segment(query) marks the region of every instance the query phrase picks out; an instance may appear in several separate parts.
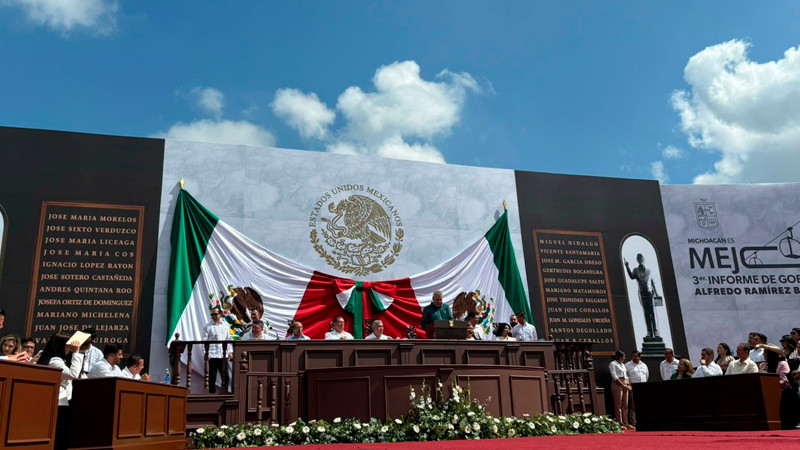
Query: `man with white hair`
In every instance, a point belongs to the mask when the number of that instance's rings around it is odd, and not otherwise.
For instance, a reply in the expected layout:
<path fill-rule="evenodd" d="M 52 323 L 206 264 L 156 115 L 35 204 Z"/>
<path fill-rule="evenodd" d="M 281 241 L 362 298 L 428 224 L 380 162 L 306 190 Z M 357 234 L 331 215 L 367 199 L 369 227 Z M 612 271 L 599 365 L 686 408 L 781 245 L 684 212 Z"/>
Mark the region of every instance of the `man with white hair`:
<path fill-rule="evenodd" d="M 380 340 L 386 340 L 391 339 L 383 333 L 384 327 L 383 321 L 379 320 L 374 320 L 372 323 L 372 333 L 364 339 L 371 340 L 375 339 Z"/>
<path fill-rule="evenodd" d="M 432 302 L 423 309 L 422 314 L 421 327 L 426 333 L 433 331 L 431 326 L 436 320 L 455 320 L 452 311 L 449 306 L 443 303 L 443 295 L 442 291 L 438 290 L 432 294 Z"/>

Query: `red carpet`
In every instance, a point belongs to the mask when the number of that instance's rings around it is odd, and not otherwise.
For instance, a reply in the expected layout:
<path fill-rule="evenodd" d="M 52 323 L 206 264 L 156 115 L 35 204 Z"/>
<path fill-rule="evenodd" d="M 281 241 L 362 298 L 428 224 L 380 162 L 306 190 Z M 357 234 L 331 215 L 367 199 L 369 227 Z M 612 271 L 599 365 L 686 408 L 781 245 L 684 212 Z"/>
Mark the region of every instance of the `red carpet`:
<path fill-rule="evenodd" d="M 278 447 L 286 449 L 295 448 L 325 450 L 378 450 L 382 449 L 395 450 L 417 449 L 421 450 L 452 449 L 474 450 L 525 449 L 542 448 L 549 449 L 574 449 L 609 450 L 622 448 L 657 449 L 672 449 L 717 448 L 729 450 L 730 448 L 763 449 L 800 449 L 800 430 L 793 431 L 723 432 L 642 432 L 628 431 L 622 434 L 605 434 L 485 440 L 360 444 L 337 444 Z M 272 449 L 277 447 L 259 447 Z"/>

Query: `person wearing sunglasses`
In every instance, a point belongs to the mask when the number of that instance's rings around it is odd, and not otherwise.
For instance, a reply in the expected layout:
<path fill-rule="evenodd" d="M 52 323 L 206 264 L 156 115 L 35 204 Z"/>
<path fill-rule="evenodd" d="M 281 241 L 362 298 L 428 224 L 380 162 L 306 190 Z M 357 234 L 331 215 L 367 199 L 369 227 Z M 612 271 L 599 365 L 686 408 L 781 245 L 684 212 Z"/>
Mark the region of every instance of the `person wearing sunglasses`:
<path fill-rule="evenodd" d="M 222 312 L 219 307 L 215 307 L 210 311 L 211 321 L 207 323 L 203 330 L 202 337 L 202 341 L 221 341 L 230 340 L 230 329 L 227 323 L 222 320 Z M 216 393 L 216 388 L 217 372 L 222 379 L 223 371 L 227 370 L 225 362 L 225 357 L 221 343 L 214 343 L 209 345 L 208 355 L 209 359 L 209 393 Z M 230 360 L 233 355 L 232 350 L 232 346 L 228 346 L 228 352 L 227 356 Z M 223 385 L 223 391 L 227 390 Z"/>

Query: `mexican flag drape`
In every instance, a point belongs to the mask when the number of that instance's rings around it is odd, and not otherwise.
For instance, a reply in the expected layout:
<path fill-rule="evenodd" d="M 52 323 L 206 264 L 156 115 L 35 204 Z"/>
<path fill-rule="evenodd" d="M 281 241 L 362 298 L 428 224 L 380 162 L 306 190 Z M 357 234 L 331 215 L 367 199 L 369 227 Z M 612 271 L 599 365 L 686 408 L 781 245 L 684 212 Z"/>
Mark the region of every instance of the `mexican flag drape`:
<path fill-rule="evenodd" d="M 326 274 L 303 266 L 263 248 L 222 221 L 204 207 L 185 190 L 181 189 L 177 199 L 171 234 L 172 249 L 168 287 L 168 345 L 178 332 L 181 340 L 199 340 L 204 326 L 209 320 L 209 297 L 219 299 L 228 292 L 228 286 L 251 289 L 258 293 L 263 303 L 264 318 L 273 328 L 271 334 L 282 338 L 287 332 L 289 319 L 300 320 L 304 325 L 304 333 L 313 339 L 322 339 L 335 316 L 345 316 L 346 328 L 358 338 L 364 337 L 363 318 L 383 319 L 386 334 L 391 337 L 405 337 L 409 325 L 417 326 L 418 338 L 425 338 L 425 332 L 419 328 L 423 308 L 429 304 L 434 291 L 442 290 L 446 302 L 451 302 L 459 293 L 480 290 L 483 315 L 480 324 L 491 337 L 492 322 L 507 322 L 510 315 L 522 311 L 531 319 L 530 306 L 524 291 L 509 234 L 507 212 L 502 215 L 483 237 L 451 259 L 425 272 L 402 279 L 379 281 L 352 280 Z"/>

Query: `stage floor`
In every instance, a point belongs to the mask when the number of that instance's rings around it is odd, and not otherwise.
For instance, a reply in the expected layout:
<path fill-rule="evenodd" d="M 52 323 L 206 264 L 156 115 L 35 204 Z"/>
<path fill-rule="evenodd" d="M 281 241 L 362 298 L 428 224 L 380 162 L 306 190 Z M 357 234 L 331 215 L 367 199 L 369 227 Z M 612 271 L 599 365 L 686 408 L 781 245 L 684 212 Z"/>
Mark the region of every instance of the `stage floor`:
<path fill-rule="evenodd" d="M 669 449 L 684 448 L 713 448 L 728 449 L 733 447 L 751 450 L 756 449 L 779 448 L 783 449 L 800 448 L 800 430 L 787 431 L 725 432 L 645 432 L 627 431 L 621 434 L 603 434 L 484 440 L 359 444 L 335 444 L 280 447 L 286 449 L 294 448 L 328 450 L 378 450 L 382 449 L 393 450 L 417 449 L 422 450 L 447 449 L 482 450 L 496 450 L 500 448 L 518 448 L 574 449 L 609 450 L 623 448 Z M 267 449 L 279 447 L 258 447 Z"/>

